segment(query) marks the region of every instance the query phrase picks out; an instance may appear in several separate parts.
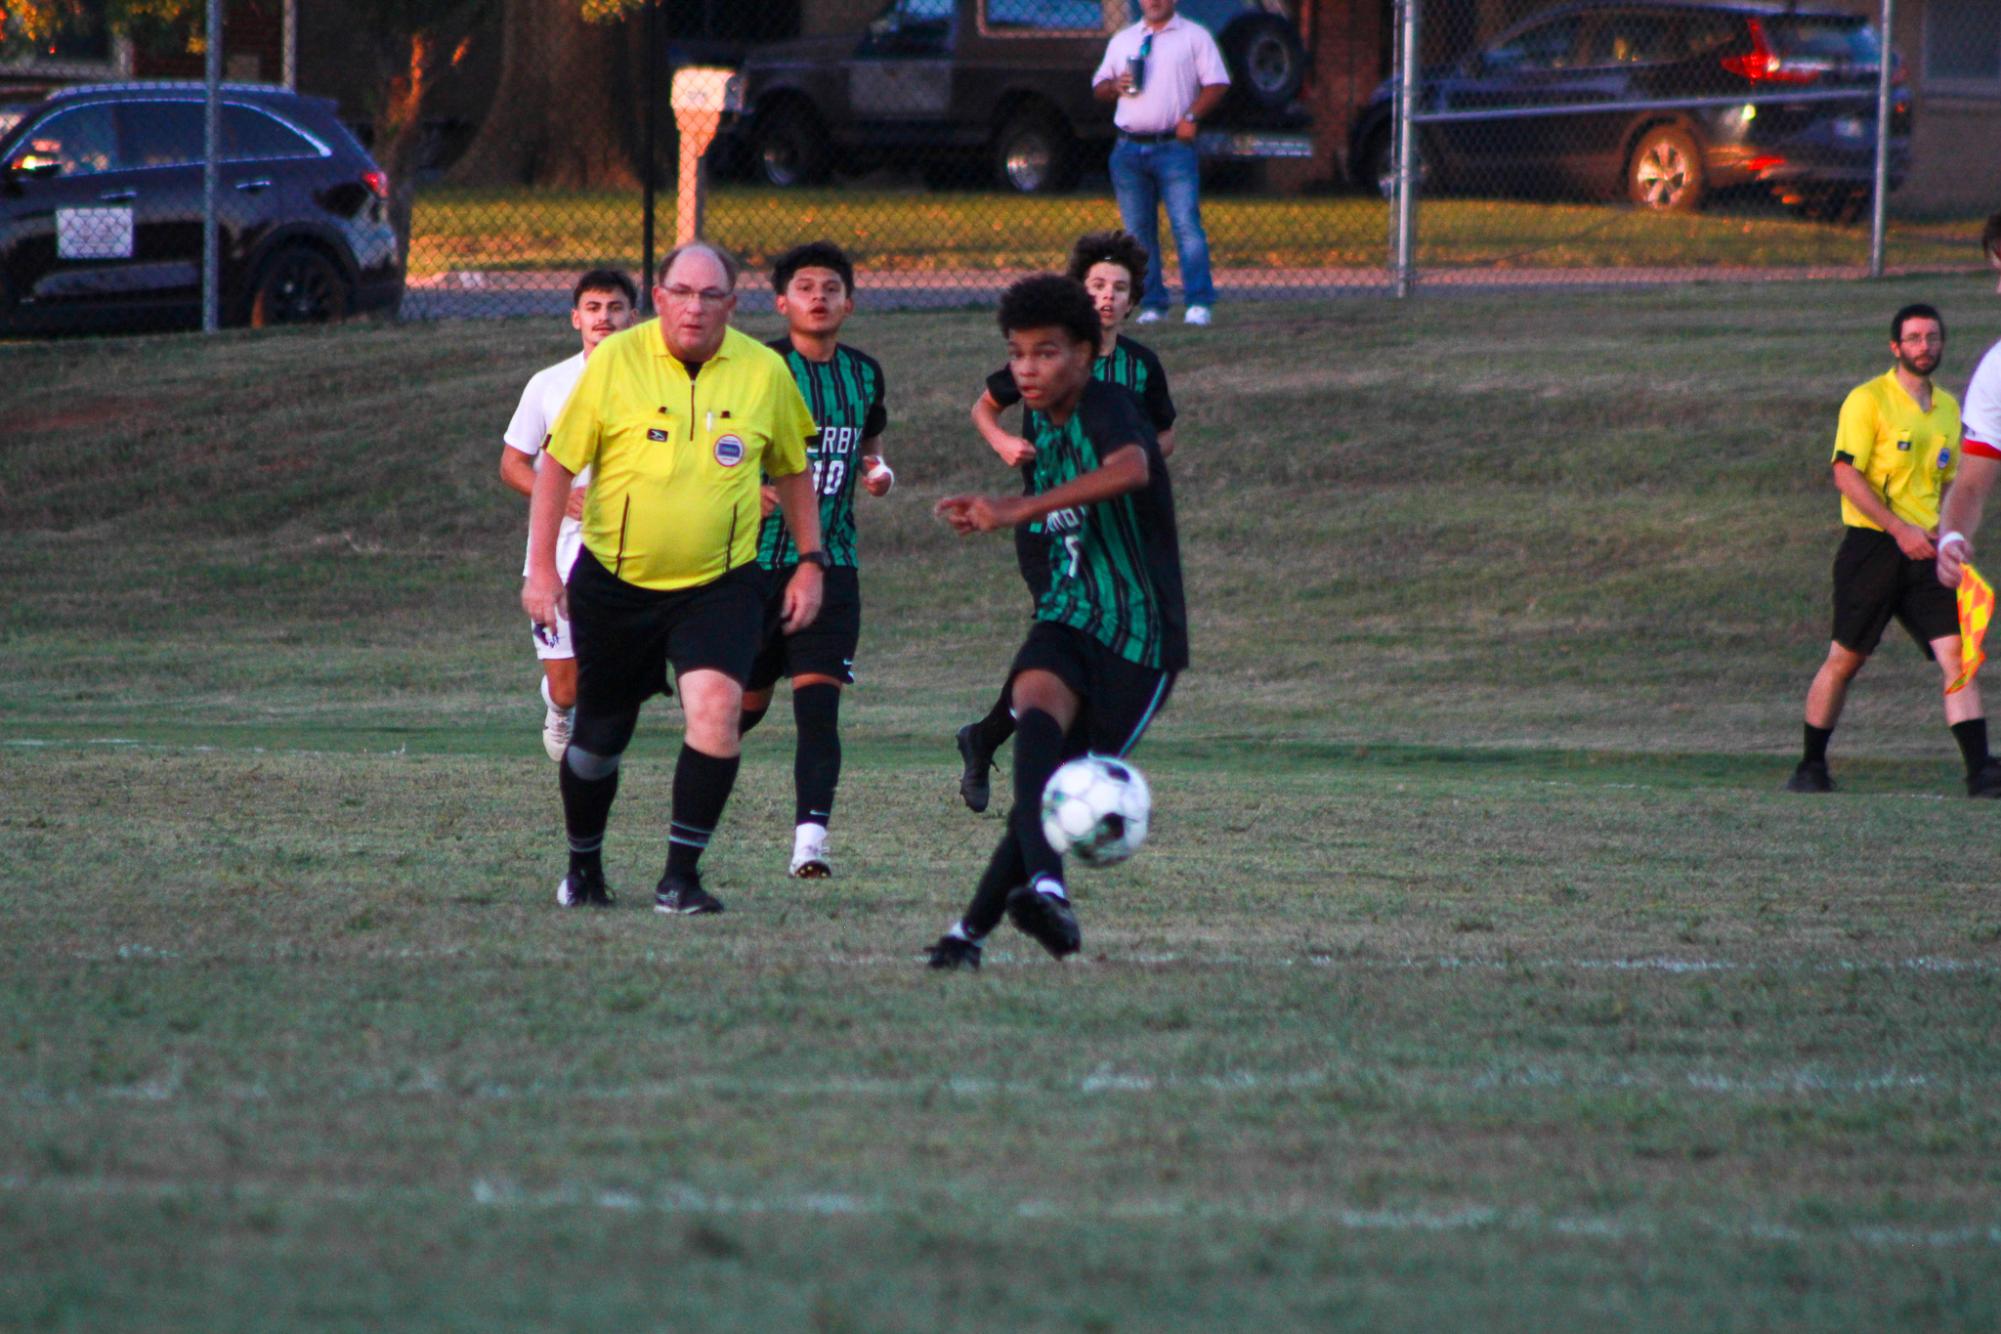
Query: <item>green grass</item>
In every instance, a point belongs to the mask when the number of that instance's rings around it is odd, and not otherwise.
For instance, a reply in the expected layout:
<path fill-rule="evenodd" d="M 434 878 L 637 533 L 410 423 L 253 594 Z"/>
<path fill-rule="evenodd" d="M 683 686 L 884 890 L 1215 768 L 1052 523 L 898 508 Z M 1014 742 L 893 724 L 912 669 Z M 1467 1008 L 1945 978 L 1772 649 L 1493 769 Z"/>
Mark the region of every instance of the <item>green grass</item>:
<path fill-rule="evenodd" d="M 916 955 L 959 908 L 1000 824 L 958 806 L 949 731 L 988 703 L 1023 610 L 1005 541 L 958 541 L 926 514 L 938 494 L 1006 483 L 964 422 L 997 340 L 983 314 L 871 317 L 852 332 L 889 369 L 898 493 L 862 512 L 868 609 L 829 884 L 789 885 L 790 735 L 781 711 L 757 734 L 707 870 L 730 914 L 670 922 L 644 910 L 659 859 L 677 727 L 669 706 L 648 713 L 612 819 L 613 913 L 558 913 L 559 819 L 515 596 L 521 507 L 493 478 L 499 433 L 527 372 L 564 354 L 567 330 L 537 322 L 93 342 L 6 351 L 10 436 L 0 464 L 0 1112 L 0 1325 L 11 1328 L 550 1327 L 929 1329 L 1994 1327 L 2001 952 L 1994 812 L 1961 799 L 1932 669 L 1893 638 L 1859 684 L 1835 746 L 1842 793 L 1823 802 L 1779 795 L 1820 645 L 1837 512 L 1824 463 L 1841 392 L 1878 368 L 1887 310 L 1929 296 L 1953 322 L 1946 381 L 1957 386 L 2001 321 L 1984 281 L 1923 283 L 1491 298 L 1224 309 L 1214 331 L 1157 330 L 1184 416 L 1176 467 L 1197 661 L 1140 753 L 1157 793 L 1155 841 L 1126 868 L 1077 878 L 1086 954 L 1059 966 L 1004 928 L 980 976 L 932 977 Z"/>
<path fill-rule="evenodd" d="M 727 185 L 714 191 L 707 214 L 708 233 L 762 263 L 808 233 L 841 237 L 859 263 L 878 271 L 977 271 L 1047 266 L 1083 230 L 1118 225 L 1110 194 L 1035 199 L 1004 194 L 856 188 L 779 191 Z M 1421 204 L 1420 259 L 1430 267 L 1825 266 L 1867 263 L 1868 229 L 1810 223 L 1759 203 L 1727 205 L 1697 216 L 1659 217 L 1603 205 L 1445 198 Z M 498 191 L 435 186 L 418 196 L 409 269 L 417 278 L 457 269 L 503 270 L 633 263 L 640 250 L 641 212 L 637 194 Z M 1381 268 L 1387 265 L 1388 207 L 1360 194 L 1273 196 L 1212 192 L 1203 203 L 1213 262 L 1223 268 Z M 1894 219 L 1887 244 L 1890 264 L 1964 269 L 1977 251 L 1980 218 Z M 662 195 L 659 227 L 672 234 L 674 200 Z"/>

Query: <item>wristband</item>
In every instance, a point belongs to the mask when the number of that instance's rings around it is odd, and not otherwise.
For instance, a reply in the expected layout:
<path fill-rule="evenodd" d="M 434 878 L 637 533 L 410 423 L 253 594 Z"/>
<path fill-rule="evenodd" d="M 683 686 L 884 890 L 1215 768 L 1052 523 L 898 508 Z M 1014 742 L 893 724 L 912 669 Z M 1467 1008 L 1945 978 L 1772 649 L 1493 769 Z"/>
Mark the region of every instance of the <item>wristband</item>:
<path fill-rule="evenodd" d="M 895 476 L 893 471 L 887 463 L 878 460 L 877 464 L 865 473 L 865 479 L 871 481 L 881 477 L 886 477 L 893 488 Z"/>
<path fill-rule="evenodd" d="M 1955 530 L 1945 534 L 1938 540 L 1937 549 L 1942 551 L 1947 544 L 1956 541 L 1970 548 L 1970 540 L 1962 533 Z"/>
<path fill-rule="evenodd" d="M 799 563 L 814 565 L 824 572 L 831 567 L 831 561 L 824 550 L 816 550 L 812 551 L 799 553 Z"/>

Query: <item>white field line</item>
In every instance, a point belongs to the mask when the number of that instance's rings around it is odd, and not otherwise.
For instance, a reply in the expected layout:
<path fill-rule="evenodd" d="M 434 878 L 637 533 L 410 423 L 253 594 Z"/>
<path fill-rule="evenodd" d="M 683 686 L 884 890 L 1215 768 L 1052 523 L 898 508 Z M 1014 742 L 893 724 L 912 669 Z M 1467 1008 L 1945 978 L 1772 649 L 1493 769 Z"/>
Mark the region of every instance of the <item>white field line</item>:
<path fill-rule="evenodd" d="M 1348 1231 L 1399 1234 L 1506 1232 L 1619 1242 L 1699 1233 L 1730 1241 L 1791 1245 L 1846 1242 L 1883 1250 L 2001 1249 L 2001 1222 L 1969 1221 L 1929 1227 L 1865 1223 L 1812 1229 L 1761 1220 L 1698 1216 L 1661 1222 L 1585 1213 L 1552 1213 L 1531 1207 L 1466 1206 L 1455 1209 L 1356 1208 L 1296 1193 L 1220 1200 L 1197 1200 L 1171 1196 L 1133 1196 L 1093 1203 L 1027 1198 L 1001 1204 L 1001 1213 L 1030 1222 L 1251 1222 L 1316 1224 Z M 314 1205 L 372 1205 L 386 1202 L 445 1208 L 464 1203 L 480 1209 L 715 1217 L 881 1218 L 922 1212 L 916 1202 L 888 1196 L 829 1191 L 740 1194 L 685 1185 L 608 1186 L 573 1183 L 530 1189 L 505 1178 L 478 1178 L 466 1189 L 235 1180 L 227 1183 L 134 1180 L 111 1177 L 35 1177 L 0 1174 L 0 1194 L 49 1199 L 119 1200 L 206 1199 L 227 1205 L 247 1198 Z"/>

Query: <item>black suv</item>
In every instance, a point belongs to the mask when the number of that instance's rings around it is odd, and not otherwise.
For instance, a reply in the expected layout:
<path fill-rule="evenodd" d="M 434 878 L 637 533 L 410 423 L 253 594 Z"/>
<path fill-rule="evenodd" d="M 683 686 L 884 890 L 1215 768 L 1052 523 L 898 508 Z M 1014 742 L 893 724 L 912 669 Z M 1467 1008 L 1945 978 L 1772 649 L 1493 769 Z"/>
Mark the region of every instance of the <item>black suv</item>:
<path fill-rule="evenodd" d="M 989 173 L 1003 187 L 1030 194 L 1070 188 L 1082 168 L 1103 160 L 1113 139 L 1112 104 L 1093 98 L 1091 80 L 1113 32 L 1139 19 L 1132 0 L 892 0 L 863 32 L 804 39 L 753 49 L 742 67 L 742 112 L 719 145 L 724 162 L 774 186 L 818 183 L 837 170 L 858 174 L 890 162 L 914 162 L 939 184 Z M 1183 0 L 1177 11 L 1214 33 L 1231 72 L 1232 93 L 1196 143 L 1203 156 L 1235 159 L 1310 156 L 1306 114 L 1296 103 L 1307 62 L 1297 29 L 1278 0 Z"/>
<path fill-rule="evenodd" d="M 20 331 L 180 325 L 199 321 L 205 94 L 200 84 L 128 84 L 69 88 L 31 105 L 5 108 L 19 118 L 0 134 L 0 329 Z M 338 319 L 355 312 L 398 306 L 405 272 L 387 208 L 388 180 L 336 116 L 333 102 L 263 86 L 226 85 L 223 91 L 218 225 L 223 321 L 256 325 Z"/>
<path fill-rule="evenodd" d="M 1552 191 L 1624 198 L 1653 211 L 1693 211 L 1716 191 L 1755 185 L 1820 216 L 1851 217 L 1868 199 L 1873 179 L 1876 89 L 1883 51 L 1866 17 L 1783 4 L 1598 3 L 1555 7 L 1522 22 L 1455 66 L 1423 72 L 1420 112 L 1471 115 L 1419 124 L 1418 146 L 1425 185 L 1450 191 Z M 1366 188 L 1387 187 L 1392 175 L 1393 84 L 1385 83 L 1358 115 L 1350 139 L 1350 176 Z M 1910 159 L 1909 97 L 1898 87 L 1891 123 L 1890 186 L 1900 185 Z"/>

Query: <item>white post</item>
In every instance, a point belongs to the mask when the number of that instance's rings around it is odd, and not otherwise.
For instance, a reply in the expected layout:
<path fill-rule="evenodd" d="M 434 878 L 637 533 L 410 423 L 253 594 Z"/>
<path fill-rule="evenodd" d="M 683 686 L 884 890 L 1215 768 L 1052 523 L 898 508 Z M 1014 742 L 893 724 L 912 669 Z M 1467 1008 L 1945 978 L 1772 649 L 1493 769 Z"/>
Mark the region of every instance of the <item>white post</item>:
<path fill-rule="evenodd" d="M 1890 125 L 1893 96 L 1893 49 L 1891 40 L 1895 0 L 1881 0 L 1880 58 L 1877 94 L 1875 152 L 1870 253 L 1870 276 L 1877 278 L 1884 276 L 1889 178 Z"/>
<path fill-rule="evenodd" d="M 1417 221 L 1415 196 L 1418 182 L 1418 160 L 1417 131 L 1412 119 L 1420 92 L 1419 23 L 1419 0 L 1399 0 L 1401 63 L 1398 73 L 1397 120 L 1395 295 L 1400 299 L 1410 296 L 1416 280 L 1414 257 L 1414 232 Z"/>
<path fill-rule="evenodd" d="M 717 134 L 725 111 L 735 110 L 740 95 L 731 69 L 688 67 L 675 72 L 670 94 L 679 136 L 679 170 L 677 190 L 676 246 L 686 244 L 702 236 L 705 200 L 705 182 L 701 160 Z"/>
<path fill-rule="evenodd" d="M 220 88 L 222 65 L 223 0 L 208 0 L 205 62 L 204 155 L 202 219 L 202 328 L 205 333 L 214 333 L 219 327 L 220 302 L 219 283 L 219 246 L 217 209 L 219 182 L 220 133 Z"/>

